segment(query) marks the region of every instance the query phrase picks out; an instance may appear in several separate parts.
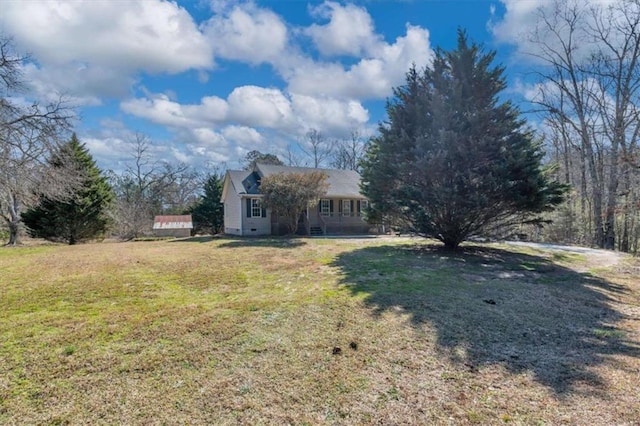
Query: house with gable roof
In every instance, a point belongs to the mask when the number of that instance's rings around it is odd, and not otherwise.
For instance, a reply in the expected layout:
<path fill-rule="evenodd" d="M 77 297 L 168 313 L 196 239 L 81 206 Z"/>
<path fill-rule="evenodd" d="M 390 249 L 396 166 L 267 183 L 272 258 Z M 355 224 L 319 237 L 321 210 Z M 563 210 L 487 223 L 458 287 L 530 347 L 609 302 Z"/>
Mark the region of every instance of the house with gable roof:
<path fill-rule="evenodd" d="M 364 213 L 369 201 L 360 192 L 360 176 L 355 170 L 319 169 L 261 164 L 256 164 L 254 170 L 228 170 L 225 175 L 221 200 L 224 205 L 224 230 L 226 234 L 243 236 L 280 235 L 285 232 L 285 227 L 271 210 L 263 207 L 261 202 L 260 183 L 263 177 L 281 173 L 306 173 L 319 170 L 326 173 L 328 187 L 326 195 L 313 207 L 309 207 L 302 215 L 299 222 L 298 234 L 305 235 L 348 234 L 361 234 L 370 232 L 371 227 L 364 219 Z"/>

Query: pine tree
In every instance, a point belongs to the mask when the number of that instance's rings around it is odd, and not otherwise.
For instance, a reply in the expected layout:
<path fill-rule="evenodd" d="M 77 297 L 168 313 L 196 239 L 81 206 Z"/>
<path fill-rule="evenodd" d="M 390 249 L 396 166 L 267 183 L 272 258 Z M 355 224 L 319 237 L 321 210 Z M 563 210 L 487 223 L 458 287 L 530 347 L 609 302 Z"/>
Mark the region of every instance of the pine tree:
<path fill-rule="evenodd" d="M 204 231 L 208 232 L 214 235 L 222 230 L 224 223 L 224 212 L 221 200 L 223 185 L 222 177 L 216 173 L 211 173 L 204 184 L 204 194 L 199 203 L 188 211 L 192 214 L 192 219 L 194 224 L 194 228 L 196 233 Z"/>
<path fill-rule="evenodd" d="M 372 140 L 363 163 L 363 191 L 372 202 L 373 217 L 390 216 L 407 224 L 416 231 L 440 239 L 447 248 L 453 249 L 470 236 L 489 231 L 497 226 L 532 220 L 536 214 L 550 209 L 561 202 L 564 189 L 562 185 L 550 181 L 540 164 L 544 153 L 532 132 L 526 128 L 518 110 L 509 102 L 500 102 L 499 94 L 506 86 L 503 66 L 491 67 L 496 52 L 485 53 L 476 43 L 469 44 L 465 32 L 459 31 L 457 48 L 449 52 L 438 49 L 432 65 L 419 72 L 414 68 L 407 73 L 405 86 L 394 89 L 394 98 L 387 103 L 388 122 L 379 127 L 380 134 Z"/>
<path fill-rule="evenodd" d="M 74 133 L 69 141 L 61 146 L 60 150 L 49 160 L 52 167 L 69 167 L 70 163 L 78 174 L 82 176 L 82 183 L 70 198 L 62 201 L 49 199 L 45 197 L 41 198 L 39 205 L 25 212 L 22 217 L 30 235 L 55 241 L 64 241 L 71 244 L 103 236 L 107 229 L 109 222 L 107 211 L 114 197 L 112 189 L 98 167 L 84 144 L 81 144 Z"/>

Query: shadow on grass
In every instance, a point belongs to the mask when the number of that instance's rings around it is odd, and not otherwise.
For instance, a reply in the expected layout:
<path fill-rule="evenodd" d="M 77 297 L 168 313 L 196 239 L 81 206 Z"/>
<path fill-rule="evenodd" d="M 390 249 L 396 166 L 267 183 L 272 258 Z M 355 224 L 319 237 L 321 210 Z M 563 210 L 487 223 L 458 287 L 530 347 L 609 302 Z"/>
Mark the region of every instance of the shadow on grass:
<path fill-rule="evenodd" d="M 308 244 L 303 240 L 298 238 L 284 237 L 251 237 L 235 238 L 225 237 L 220 239 L 223 243 L 218 247 L 225 248 L 258 247 L 283 248 L 293 248 L 302 246 Z"/>
<path fill-rule="evenodd" d="M 192 242 L 201 243 L 205 243 L 220 239 L 220 237 L 209 235 L 205 236 L 198 236 L 176 239 L 175 239 L 168 242 L 175 243 L 189 242 L 194 243 Z"/>
<path fill-rule="evenodd" d="M 345 273 L 341 283 L 355 294 L 363 294 L 375 317 L 387 311 L 408 313 L 415 328 L 431 329 L 436 335 L 438 351 L 453 362 L 473 372 L 485 365 L 501 365 L 513 374 L 530 372 L 535 380 L 562 395 L 585 384 L 595 392 L 605 391 L 603 381 L 591 368 L 606 362 L 606 357 L 619 354 L 640 357 L 639 342 L 625 340 L 625 333 L 615 327 L 623 315 L 611 308 L 609 302 L 611 293 L 626 292 L 624 288 L 596 277 L 556 265 L 546 258 L 489 248 L 471 248 L 461 253 L 444 252 L 436 246 L 406 245 L 369 247 L 342 254 L 332 263 Z"/>

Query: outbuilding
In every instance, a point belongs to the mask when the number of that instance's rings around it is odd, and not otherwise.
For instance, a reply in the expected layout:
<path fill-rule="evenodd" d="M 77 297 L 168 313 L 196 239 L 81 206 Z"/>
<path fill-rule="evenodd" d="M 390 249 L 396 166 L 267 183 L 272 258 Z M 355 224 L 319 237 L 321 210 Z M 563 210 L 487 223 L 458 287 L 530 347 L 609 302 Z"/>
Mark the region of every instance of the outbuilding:
<path fill-rule="evenodd" d="M 154 235 L 160 237 L 190 237 L 192 228 L 193 228 L 192 217 L 191 215 L 159 215 L 154 217 L 153 231 Z"/>

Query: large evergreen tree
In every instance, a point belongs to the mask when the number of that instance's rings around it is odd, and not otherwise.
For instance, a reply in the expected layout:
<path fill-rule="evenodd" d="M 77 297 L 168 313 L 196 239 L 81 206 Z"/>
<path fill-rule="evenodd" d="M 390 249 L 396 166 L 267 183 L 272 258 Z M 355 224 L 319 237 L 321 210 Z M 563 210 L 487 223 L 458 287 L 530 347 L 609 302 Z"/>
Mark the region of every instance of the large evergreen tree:
<path fill-rule="evenodd" d="M 193 208 L 189 209 L 189 213 L 191 213 L 195 231 L 197 233 L 204 231 L 214 235 L 222 231 L 224 224 L 224 208 L 221 198 L 223 186 L 223 178 L 219 174 L 215 172 L 209 175 L 204 185 L 204 194 L 197 204 Z"/>
<path fill-rule="evenodd" d="M 388 122 L 380 126 L 378 136 L 372 140 L 363 163 L 363 191 L 372 203 L 372 216 L 391 216 L 407 223 L 416 231 L 440 239 L 447 248 L 454 249 L 469 236 L 489 231 L 496 226 L 531 220 L 540 212 L 550 209 L 562 200 L 563 186 L 549 180 L 541 166 L 543 151 L 517 110 L 510 102 L 501 102 L 498 95 L 506 86 L 502 66 L 491 66 L 496 52 L 485 53 L 477 44 L 468 42 L 465 32 L 459 31 L 457 48 L 448 52 L 438 49 L 432 65 L 419 72 L 414 68 L 407 73 L 405 86 L 394 89 L 395 98 L 387 103 Z"/>
<path fill-rule="evenodd" d="M 51 157 L 50 162 L 52 167 L 69 167 L 70 163 L 81 177 L 82 182 L 69 199 L 59 200 L 42 197 L 39 205 L 29 210 L 22 215 L 23 220 L 31 236 L 49 239 L 55 241 L 63 241 L 72 244 L 102 236 L 106 231 L 109 222 L 107 212 L 108 207 L 113 200 L 113 194 L 112 189 L 96 164 L 86 147 L 80 143 L 74 133 L 70 140 L 62 146 L 58 152 Z"/>

